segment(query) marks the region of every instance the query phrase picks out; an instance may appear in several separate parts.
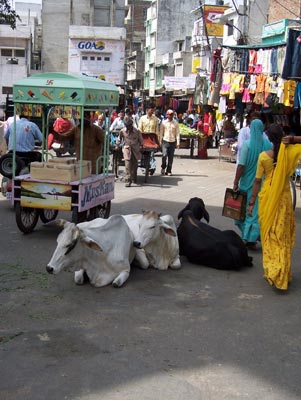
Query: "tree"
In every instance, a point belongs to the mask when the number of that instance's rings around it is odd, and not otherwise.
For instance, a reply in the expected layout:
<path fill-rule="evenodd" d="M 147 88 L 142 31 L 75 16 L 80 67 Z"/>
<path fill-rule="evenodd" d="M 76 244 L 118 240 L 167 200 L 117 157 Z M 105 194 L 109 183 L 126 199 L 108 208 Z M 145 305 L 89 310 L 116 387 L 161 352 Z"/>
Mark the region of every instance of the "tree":
<path fill-rule="evenodd" d="M 19 14 L 18 16 L 16 12 L 11 6 L 9 0 L 0 0 L 0 24 L 5 24 L 10 25 L 12 29 L 16 29 L 16 23 L 17 19 L 20 20 Z"/>

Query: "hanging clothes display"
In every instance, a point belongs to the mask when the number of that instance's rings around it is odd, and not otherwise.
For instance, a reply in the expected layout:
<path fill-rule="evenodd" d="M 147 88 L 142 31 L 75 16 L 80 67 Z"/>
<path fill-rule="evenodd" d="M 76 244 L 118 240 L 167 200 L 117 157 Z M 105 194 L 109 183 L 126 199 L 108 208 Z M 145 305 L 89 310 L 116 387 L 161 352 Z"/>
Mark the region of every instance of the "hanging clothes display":
<path fill-rule="evenodd" d="M 293 78 L 301 78 L 301 32 L 293 29 L 289 29 L 287 42 L 285 59 L 282 74 L 282 78 L 286 79 Z"/>

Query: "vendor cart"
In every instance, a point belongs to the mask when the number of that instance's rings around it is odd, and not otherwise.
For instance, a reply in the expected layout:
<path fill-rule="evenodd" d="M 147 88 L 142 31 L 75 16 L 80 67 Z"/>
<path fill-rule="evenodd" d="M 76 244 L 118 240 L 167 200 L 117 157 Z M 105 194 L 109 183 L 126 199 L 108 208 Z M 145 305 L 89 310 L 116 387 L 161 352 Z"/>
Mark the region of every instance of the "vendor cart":
<path fill-rule="evenodd" d="M 160 151 L 160 145 L 158 139 L 158 137 L 156 133 L 142 133 L 143 139 L 143 151 L 140 166 L 141 168 L 145 168 L 145 183 L 146 183 L 150 174 L 150 168 L 151 154 Z"/>
<path fill-rule="evenodd" d="M 54 220 L 60 210 L 72 211 L 72 221 L 75 223 L 100 217 L 108 218 L 110 213 L 111 201 L 114 197 L 114 175 L 108 173 L 109 157 L 109 122 L 107 118 L 106 124 L 103 154 L 97 159 L 96 174 L 91 174 L 91 162 L 83 159 L 84 123 L 84 111 L 94 111 L 117 106 L 119 102 L 119 90 L 114 84 L 91 78 L 60 73 L 43 73 L 20 80 L 13 86 L 14 115 L 22 114 L 31 118 L 40 118 L 43 136 L 42 151 L 42 163 L 31 163 L 31 174 L 16 176 L 15 170 L 16 160 L 16 151 L 13 152 L 13 177 L 12 202 L 15 208 L 16 220 L 17 225 L 22 232 L 29 233 L 36 227 L 39 217 L 44 224 Z M 80 154 L 76 154 L 77 160 L 71 158 L 67 159 L 62 158 L 54 159 L 47 149 L 47 141 L 50 116 L 58 117 L 73 118 L 80 123 Z M 16 132 L 14 128 L 14 142 L 16 142 Z"/>

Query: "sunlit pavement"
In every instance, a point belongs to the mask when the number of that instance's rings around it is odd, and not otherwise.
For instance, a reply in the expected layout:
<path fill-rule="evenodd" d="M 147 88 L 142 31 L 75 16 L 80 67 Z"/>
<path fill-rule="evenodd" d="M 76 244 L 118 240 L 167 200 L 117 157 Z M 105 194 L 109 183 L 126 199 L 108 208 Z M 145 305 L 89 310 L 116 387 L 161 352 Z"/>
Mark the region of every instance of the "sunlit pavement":
<path fill-rule="evenodd" d="M 296 213 L 297 225 L 297 238 L 293 256 L 293 281 L 287 293 L 280 293 L 267 285 L 262 277 L 261 250 L 249 252 L 254 258 L 254 266 L 240 271 L 221 271 L 190 264 L 182 257 L 182 269 L 178 271 L 141 270 L 133 268 L 129 279 L 123 288 L 117 289 L 110 286 L 97 289 L 89 285 L 75 286 L 71 273 L 65 272 L 57 276 L 48 275 L 44 269 L 55 247 L 59 228 L 55 226 L 43 226 L 40 222 L 32 234 L 24 235 L 19 232 L 15 222 L 13 207 L 4 200 L 0 200 L 0 367 L 1 371 L 0 399 L 9 400 L 65 399 L 86 400 L 158 400 L 208 400 L 296 400 L 301 398 L 300 374 L 301 338 L 300 320 L 301 310 L 301 258 L 300 199 L 299 190 Z M 157 171 L 145 184 L 143 171 L 139 170 L 138 184 L 127 188 L 121 178 L 116 181 L 111 213 L 131 213 L 149 209 L 172 214 L 176 220 L 179 211 L 192 196 L 202 197 L 210 213 L 210 224 L 222 229 L 233 229 L 233 221 L 221 216 L 225 188 L 232 186 L 236 164 L 218 159 L 217 149 L 211 149 L 207 160 L 191 159 L 187 150 L 176 151 L 172 177 L 160 175 L 160 155 L 157 156 Z M 69 213 L 62 213 L 61 217 L 70 218 Z M 121 166 L 120 177 L 125 174 Z"/>

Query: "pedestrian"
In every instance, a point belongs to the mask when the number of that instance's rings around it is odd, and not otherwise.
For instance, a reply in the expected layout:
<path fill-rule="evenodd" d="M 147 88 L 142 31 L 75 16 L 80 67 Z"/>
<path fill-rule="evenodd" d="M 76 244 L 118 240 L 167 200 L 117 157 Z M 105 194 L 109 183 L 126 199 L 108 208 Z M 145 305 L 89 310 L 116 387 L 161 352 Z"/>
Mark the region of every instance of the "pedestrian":
<path fill-rule="evenodd" d="M 259 154 L 263 151 L 269 150 L 273 147 L 269 140 L 263 137 L 264 126 L 262 121 L 258 119 L 254 119 L 251 123 L 250 128 L 250 139 L 245 141 L 242 147 L 238 166 L 237 167 L 233 186 L 233 190 L 235 191 L 239 190 L 247 193 L 247 204 L 250 200 L 253 183 L 254 182 Z M 249 248 L 255 249 L 258 240 L 260 236 L 260 233 L 258 219 L 258 201 L 255 201 L 252 215 L 246 214 L 244 221 L 235 220 L 235 225 L 241 230 L 241 236 L 243 240 Z"/>
<path fill-rule="evenodd" d="M 271 124 L 267 131 L 270 142 L 273 144 L 273 148 L 260 154 L 258 161 L 256 175 L 251 196 L 248 203 L 248 215 L 253 215 L 257 197 L 259 198 L 259 206 L 258 210 L 261 238 L 263 263 L 264 277 L 270 285 L 282 290 L 287 290 L 288 284 L 292 279 L 291 264 L 291 256 L 294 245 L 296 228 L 295 223 L 295 216 L 292 204 L 289 179 L 295 170 L 300 158 L 301 152 L 301 145 L 285 145 L 292 143 L 301 143 L 301 137 L 291 136 L 283 138 L 283 130 L 278 124 Z"/>
<path fill-rule="evenodd" d="M 156 136 L 155 140 L 157 144 L 158 142 L 159 144 L 159 132 L 160 134 L 159 125 L 159 120 L 157 116 L 155 114 L 155 109 L 151 104 L 147 109 L 147 111 L 145 115 L 144 115 L 140 118 L 138 127 L 142 134 L 155 134 Z M 151 175 L 155 172 L 156 168 L 156 164 L 155 153 L 154 151 L 151 151 L 149 156 L 149 171 Z"/>
<path fill-rule="evenodd" d="M 32 122 L 26 117 L 24 115 L 20 115 L 20 119 L 16 120 L 16 122 L 12 122 L 8 127 L 5 133 L 4 132 L 4 137 L 7 143 L 9 152 L 13 151 L 15 146 L 16 154 L 21 157 L 25 157 L 32 161 L 42 161 L 41 153 L 34 150 L 37 142 L 42 144 L 43 136 L 38 125 Z M 16 138 L 14 142 L 14 126 L 16 123 Z"/>
<path fill-rule="evenodd" d="M 105 118 L 106 118 L 104 113 L 100 112 L 102 113 L 99 113 L 97 119 L 97 120 L 93 123 L 97 126 L 103 129 L 105 128 Z"/>
<path fill-rule="evenodd" d="M 155 114 L 154 115 L 155 110 L 153 106 L 149 106 L 145 115 L 141 116 L 138 126 L 139 130 L 143 133 L 155 133 L 158 137 L 159 135 L 159 120 Z"/>
<path fill-rule="evenodd" d="M 255 111 L 250 113 L 246 114 L 245 119 L 245 126 L 240 129 L 239 132 L 237 140 L 237 158 L 236 163 L 238 166 L 240 153 L 243 143 L 250 138 L 250 125 L 253 119 L 260 119 L 262 120 L 261 114 L 259 111 Z M 269 139 L 264 131 L 263 136 L 264 138 Z"/>
<path fill-rule="evenodd" d="M 0 156 L 6 154 L 7 150 L 7 144 L 4 138 L 4 129 L 5 121 L 0 121 Z"/>
<path fill-rule="evenodd" d="M 118 174 L 119 166 L 121 162 L 122 158 L 122 144 L 121 142 L 119 146 L 116 146 L 116 142 L 118 138 L 120 132 L 125 126 L 124 121 L 125 117 L 125 113 L 124 110 L 120 110 L 118 117 L 116 117 L 111 125 L 109 130 L 110 132 L 110 148 L 112 153 L 112 157 L 113 173 L 114 173 L 116 178 L 118 178 Z"/>
<path fill-rule="evenodd" d="M 180 133 L 179 126 L 178 122 L 173 120 L 173 110 L 169 109 L 166 113 L 167 120 L 162 121 L 160 128 L 160 137 L 159 141 L 161 145 L 162 149 L 162 155 L 161 174 L 171 176 L 172 174 L 172 168 L 175 149 L 180 147 Z"/>
<path fill-rule="evenodd" d="M 222 126 L 222 131 L 223 139 L 234 139 L 236 135 L 236 131 L 234 123 L 232 121 L 232 115 L 233 114 L 229 113 L 226 115 L 226 119 L 223 121 Z"/>
<path fill-rule="evenodd" d="M 141 158 L 143 147 L 143 138 L 141 132 L 133 126 L 133 120 L 130 118 L 126 118 L 124 122 L 125 128 L 120 131 L 119 136 L 117 140 L 116 146 L 119 146 L 122 142 L 122 149 L 123 155 L 125 162 L 125 186 L 130 187 L 132 183 L 137 183 L 137 178 L 138 162 Z"/>
<path fill-rule="evenodd" d="M 100 173 L 102 166 L 99 161 L 99 157 L 103 155 L 104 134 L 104 130 L 92 123 L 91 124 L 89 113 L 85 112 L 83 124 L 84 124 L 83 141 L 83 160 L 90 160 L 92 165 L 92 174 Z M 81 127 L 82 126 L 78 125 L 73 127 L 70 131 L 62 133 L 57 133 L 60 140 L 73 139 L 74 143 L 75 152 L 78 160 L 80 156 L 81 131 Z"/>
<path fill-rule="evenodd" d="M 203 134 L 204 122 L 204 116 L 200 114 L 199 113 L 197 126 L 196 128 L 200 134 Z"/>

